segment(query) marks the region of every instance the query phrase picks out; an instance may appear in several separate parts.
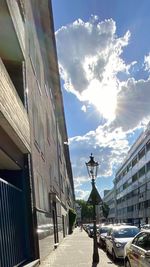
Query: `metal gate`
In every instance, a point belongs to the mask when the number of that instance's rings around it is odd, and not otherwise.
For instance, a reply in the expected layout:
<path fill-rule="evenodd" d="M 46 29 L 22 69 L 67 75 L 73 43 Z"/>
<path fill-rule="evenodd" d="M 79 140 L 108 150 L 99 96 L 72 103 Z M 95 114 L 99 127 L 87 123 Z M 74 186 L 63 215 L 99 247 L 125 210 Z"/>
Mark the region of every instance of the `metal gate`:
<path fill-rule="evenodd" d="M 23 203 L 23 191 L 18 188 L 0 178 L 0 256 L 1 254 L 0 261 L 0 266 L 5 267 L 10 267 L 14 266 L 16 267 L 22 264 L 26 259 L 26 248 L 24 220 Z"/>

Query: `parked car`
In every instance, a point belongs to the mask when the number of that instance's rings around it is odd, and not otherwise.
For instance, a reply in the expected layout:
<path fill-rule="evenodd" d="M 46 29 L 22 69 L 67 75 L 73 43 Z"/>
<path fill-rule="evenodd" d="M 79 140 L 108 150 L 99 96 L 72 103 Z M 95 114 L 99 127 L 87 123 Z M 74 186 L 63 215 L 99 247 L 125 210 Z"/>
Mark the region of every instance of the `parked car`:
<path fill-rule="evenodd" d="M 145 230 L 150 229 L 150 224 L 146 224 L 141 226 L 141 230 Z"/>
<path fill-rule="evenodd" d="M 150 230 L 144 230 L 137 234 L 131 241 L 126 244 L 124 252 L 125 253 L 124 258 L 125 256 L 125 267 L 133 267 L 137 266 L 144 267 L 149 267 L 150 265 Z"/>
<path fill-rule="evenodd" d="M 93 224 L 89 223 L 87 224 L 86 224 L 84 229 L 88 234 L 88 229 L 91 227 L 89 226 Z"/>
<path fill-rule="evenodd" d="M 124 258 L 124 247 L 128 241 L 132 240 L 135 235 L 139 232 L 139 228 L 135 226 L 121 225 L 119 226 L 115 226 L 108 231 L 106 238 L 106 252 L 112 255 L 114 261 L 118 258 Z"/>
<path fill-rule="evenodd" d="M 99 228 L 99 232 L 98 236 L 97 241 L 99 245 L 99 246 L 105 248 L 106 246 L 106 240 L 107 232 L 111 229 L 111 225 L 107 225 L 103 226 L 100 226 Z"/>
<path fill-rule="evenodd" d="M 90 224 L 88 228 L 87 232 L 89 236 L 89 237 L 93 237 L 94 235 L 94 233 L 93 224 Z M 99 225 L 96 225 L 96 234 L 98 234 L 99 229 Z"/>
<path fill-rule="evenodd" d="M 88 236 L 91 237 L 93 236 L 93 224 L 89 224 L 88 228 L 87 229 Z"/>

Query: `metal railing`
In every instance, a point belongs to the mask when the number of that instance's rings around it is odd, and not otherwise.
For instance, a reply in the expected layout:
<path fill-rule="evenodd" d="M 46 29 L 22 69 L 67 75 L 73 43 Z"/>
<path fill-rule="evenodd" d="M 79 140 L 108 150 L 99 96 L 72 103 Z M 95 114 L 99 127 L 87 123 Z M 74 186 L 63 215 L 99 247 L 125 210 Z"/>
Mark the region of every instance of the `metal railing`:
<path fill-rule="evenodd" d="M 24 224 L 23 215 L 23 210 L 22 191 L 18 188 L 12 185 L 0 178 L 0 241 L 1 239 L 0 246 L 0 266 L 5 267 L 19 266 L 20 264 L 26 260 L 26 248 Z"/>

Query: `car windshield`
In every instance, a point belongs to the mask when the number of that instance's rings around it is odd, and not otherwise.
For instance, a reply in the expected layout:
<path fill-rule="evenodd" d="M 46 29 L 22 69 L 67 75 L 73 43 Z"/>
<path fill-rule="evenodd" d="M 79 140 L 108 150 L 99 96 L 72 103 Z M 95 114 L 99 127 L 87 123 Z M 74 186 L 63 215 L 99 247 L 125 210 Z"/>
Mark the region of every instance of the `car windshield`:
<path fill-rule="evenodd" d="M 107 233 L 109 229 L 108 227 L 104 227 L 100 229 L 100 233 Z"/>
<path fill-rule="evenodd" d="M 114 233 L 114 237 L 117 238 L 134 237 L 139 231 L 139 229 L 137 228 L 120 228 L 122 229 L 115 230 Z"/>

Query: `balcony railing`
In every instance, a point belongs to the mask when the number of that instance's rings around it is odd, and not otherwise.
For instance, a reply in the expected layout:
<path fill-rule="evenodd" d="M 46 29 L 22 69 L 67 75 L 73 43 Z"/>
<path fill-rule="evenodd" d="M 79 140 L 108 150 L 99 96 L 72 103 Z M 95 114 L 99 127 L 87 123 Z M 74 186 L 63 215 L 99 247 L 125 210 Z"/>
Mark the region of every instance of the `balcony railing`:
<path fill-rule="evenodd" d="M 12 140 L 13 140 L 23 153 L 26 153 L 30 151 L 30 133 L 29 122 L 27 112 L 20 99 L 13 84 L 3 63 L 1 59 L 0 60 L 0 125 L 10 136 Z"/>

